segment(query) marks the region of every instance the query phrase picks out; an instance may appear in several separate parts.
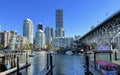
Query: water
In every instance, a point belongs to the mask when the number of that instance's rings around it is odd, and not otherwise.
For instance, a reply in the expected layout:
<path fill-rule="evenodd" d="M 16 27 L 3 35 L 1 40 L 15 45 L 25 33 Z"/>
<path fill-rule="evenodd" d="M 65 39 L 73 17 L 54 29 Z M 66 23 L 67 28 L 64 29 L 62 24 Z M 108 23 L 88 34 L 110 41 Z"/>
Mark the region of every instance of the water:
<path fill-rule="evenodd" d="M 55 66 L 54 71 L 54 75 L 84 75 L 84 70 L 83 65 L 84 61 L 83 56 L 77 55 L 69 56 L 71 55 L 56 55 L 54 58 L 54 62 Z"/>
<path fill-rule="evenodd" d="M 83 65 L 84 61 L 84 56 L 82 55 L 53 55 L 53 63 L 55 66 L 53 72 L 54 75 L 84 75 L 84 69 Z M 29 57 L 28 59 L 31 64 L 31 65 L 28 69 L 28 73 L 27 75 L 32 75 L 36 75 L 45 68 L 46 68 L 46 56 L 44 55 L 37 55 L 34 57 Z M 20 62 L 23 62 L 21 63 L 25 62 L 26 58 L 25 60 L 25 56 L 20 56 Z M 22 71 L 23 75 L 26 75 L 26 73 L 24 72 L 26 71 Z"/>
<path fill-rule="evenodd" d="M 84 56 L 82 55 L 53 55 L 53 63 L 55 66 L 53 72 L 54 75 L 84 75 L 84 69 L 83 65 L 85 61 L 84 60 Z M 31 75 L 36 75 L 45 68 L 46 68 L 46 55 L 37 55 L 34 57 L 28 57 L 28 62 L 32 64 L 31 65 L 28 69 L 28 73 L 26 74 L 26 72 L 24 71 L 22 71 L 23 75 Z M 104 53 L 102 54 L 97 54 L 96 57 L 100 59 L 108 61 L 110 60 L 109 53 Z M 23 55 L 21 56 L 20 57 L 20 62 L 23 63 L 24 63 L 26 59 L 24 58 L 27 58 Z M 90 56 L 89 54 L 90 59 L 93 59 L 93 54 L 91 54 Z M 114 54 L 112 54 L 112 60 L 114 60 Z"/>

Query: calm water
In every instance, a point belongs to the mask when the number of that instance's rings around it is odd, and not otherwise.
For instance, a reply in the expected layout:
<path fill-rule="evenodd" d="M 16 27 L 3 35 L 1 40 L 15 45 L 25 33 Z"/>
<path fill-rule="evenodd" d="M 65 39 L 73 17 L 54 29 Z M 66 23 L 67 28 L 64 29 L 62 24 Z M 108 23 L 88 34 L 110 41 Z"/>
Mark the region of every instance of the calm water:
<path fill-rule="evenodd" d="M 53 71 L 54 75 L 84 75 L 84 70 L 83 66 L 84 60 L 84 56 L 82 55 L 53 55 L 53 62 L 55 66 L 54 69 L 54 73 Z M 45 68 L 46 68 L 46 56 L 44 55 L 37 55 L 34 57 L 28 57 L 28 59 L 31 64 L 31 65 L 28 69 L 28 74 L 26 75 L 36 75 Z M 20 56 L 20 61 L 21 63 L 25 62 L 25 56 Z M 25 75 L 27 74 L 23 71 L 21 72 Z"/>
<path fill-rule="evenodd" d="M 54 69 L 54 75 L 84 75 L 84 69 L 83 65 L 84 61 L 84 56 L 82 55 L 53 55 L 53 62 L 55 66 Z M 31 65 L 28 69 L 28 73 L 26 74 L 25 71 L 26 70 L 22 71 L 23 75 L 39 75 L 37 74 L 44 69 L 45 67 L 46 69 L 46 55 L 37 55 L 34 57 L 28 57 L 29 62 L 28 60 L 28 62 L 32 64 Z M 109 58 L 109 54 L 107 53 L 103 54 L 97 54 L 97 58 L 99 58 L 103 60 L 109 61 L 110 60 Z M 24 63 L 26 59 L 24 58 L 27 58 L 23 55 L 21 56 L 20 57 L 20 62 L 23 63 Z M 93 55 L 88 56 L 93 59 Z M 114 60 L 114 53 L 112 56 L 113 59 L 111 60 Z"/>

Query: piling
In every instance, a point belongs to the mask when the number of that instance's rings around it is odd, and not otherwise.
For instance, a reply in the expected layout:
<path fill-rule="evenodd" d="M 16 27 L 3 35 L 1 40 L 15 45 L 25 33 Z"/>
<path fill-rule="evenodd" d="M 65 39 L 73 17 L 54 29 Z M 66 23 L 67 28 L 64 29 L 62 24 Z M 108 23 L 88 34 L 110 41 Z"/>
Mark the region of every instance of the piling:
<path fill-rule="evenodd" d="M 96 71 L 96 52 L 94 52 L 94 67 Z"/>
<path fill-rule="evenodd" d="M 52 55 L 50 53 L 50 71 L 51 69 L 50 75 L 53 75 L 53 66 Z"/>
<path fill-rule="evenodd" d="M 17 75 L 19 75 L 19 57 L 17 55 Z"/>
<path fill-rule="evenodd" d="M 115 50 L 115 59 L 117 62 L 117 52 Z"/>
<path fill-rule="evenodd" d="M 49 68 L 49 54 L 47 54 L 47 71 Z"/>
<path fill-rule="evenodd" d="M 110 51 L 109 55 L 110 53 L 110 63 L 112 60 L 112 52 Z"/>
<path fill-rule="evenodd" d="M 28 54 L 26 52 L 26 65 L 28 65 Z M 26 75 L 28 71 L 28 70 L 27 66 L 26 69 Z"/>

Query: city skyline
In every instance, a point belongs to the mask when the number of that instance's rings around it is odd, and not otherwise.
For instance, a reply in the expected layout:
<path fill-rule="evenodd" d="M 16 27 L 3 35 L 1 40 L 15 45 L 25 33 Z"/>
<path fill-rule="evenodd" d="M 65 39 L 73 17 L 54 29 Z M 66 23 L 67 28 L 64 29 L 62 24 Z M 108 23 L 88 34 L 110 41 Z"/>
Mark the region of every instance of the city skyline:
<path fill-rule="evenodd" d="M 0 26 L 3 32 L 3 30 L 6 30 L 10 31 L 13 30 L 17 30 L 18 34 L 18 35 L 22 35 L 23 21 L 24 19 L 29 18 L 33 21 L 34 29 L 34 35 L 36 31 L 36 27 L 38 23 L 42 23 L 44 26 L 44 28 L 48 26 L 54 28 L 55 31 L 55 13 L 56 9 L 63 9 L 64 13 L 64 25 L 65 35 L 68 36 L 81 35 L 85 35 L 91 28 L 91 26 L 95 26 L 102 22 L 103 21 L 108 17 L 112 15 L 114 13 L 119 10 L 120 4 L 119 6 L 120 1 L 116 0 L 110 0 L 112 1 L 107 0 L 103 1 L 98 1 L 92 0 L 88 2 L 87 0 L 70 0 L 72 1 L 64 0 L 53 0 L 49 1 L 45 0 L 35 0 L 27 1 L 29 0 L 24 1 L 24 0 L 19 1 L 13 0 L 11 1 L 5 0 L 0 2 L 0 10 L 1 8 L 0 17 Z"/>

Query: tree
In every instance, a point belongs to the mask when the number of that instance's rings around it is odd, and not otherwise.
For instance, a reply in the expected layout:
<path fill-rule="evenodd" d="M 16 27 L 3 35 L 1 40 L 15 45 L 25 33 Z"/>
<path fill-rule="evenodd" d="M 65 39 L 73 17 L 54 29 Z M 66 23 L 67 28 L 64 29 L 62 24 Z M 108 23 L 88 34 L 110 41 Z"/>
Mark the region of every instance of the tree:
<path fill-rule="evenodd" d="M 27 44 L 26 43 L 23 47 L 23 50 L 28 50 L 32 48 Z"/>
<path fill-rule="evenodd" d="M 2 45 L 0 45 L 0 50 L 4 49 L 4 46 Z"/>
<path fill-rule="evenodd" d="M 52 45 L 51 44 L 47 44 L 47 49 L 51 49 Z"/>

